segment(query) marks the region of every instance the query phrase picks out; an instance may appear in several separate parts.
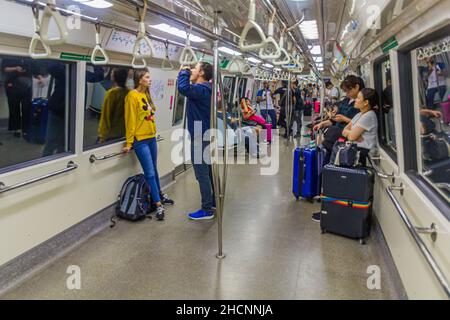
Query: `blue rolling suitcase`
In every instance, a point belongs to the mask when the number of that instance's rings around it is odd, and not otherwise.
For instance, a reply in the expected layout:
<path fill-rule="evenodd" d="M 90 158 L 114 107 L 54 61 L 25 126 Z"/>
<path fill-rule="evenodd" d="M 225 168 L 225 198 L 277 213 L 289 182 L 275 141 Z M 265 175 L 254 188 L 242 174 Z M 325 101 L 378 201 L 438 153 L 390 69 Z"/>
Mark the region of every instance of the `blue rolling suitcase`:
<path fill-rule="evenodd" d="M 317 148 L 297 148 L 294 153 L 293 188 L 293 194 L 297 199 L 301 198 L 312 199 L 320 194 L 320 190 L 319 175 L 319 171 L 317 157 Z"/>
<path fill-rule="evenodd" d="M 31 107 L 31 113 L 30 117 L 31 117 L 29 125 L 27 132 L 27 140 L 30 142 L 40 144 L 45 144 L 46 133 L 47 129 L 48 115 L 48 100 L 43 98 L 37 98 L 33 99 Z"/>

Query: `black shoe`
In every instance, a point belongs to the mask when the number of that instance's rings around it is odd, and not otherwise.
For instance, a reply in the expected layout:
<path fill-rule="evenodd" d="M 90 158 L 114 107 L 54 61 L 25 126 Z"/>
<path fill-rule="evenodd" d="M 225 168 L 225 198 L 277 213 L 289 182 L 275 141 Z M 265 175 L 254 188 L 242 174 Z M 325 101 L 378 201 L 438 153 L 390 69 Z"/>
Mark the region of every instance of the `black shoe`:
<path fill-rule="evenodd" d="M 315 213 L 312 215 L 312 219 L 315 223 L 316 222 L 320 223 L 321 219 L 321 212 L 317 212 L 319 213 Z"/>
<path fill-rule="evenodd" d="M 162 194 L 161 192 L 160 196 L 162 204 L 167 205 L 165 204 L 170 205 L 174 205 L 174 200 L 170 199 L 167 194 Z"/>
<path fill-rule="evenodd" d="M 160 207 L 157 207 L 156 211 L 155 216 L 158 221 L 160 221 L 164 220 L 165 216 L 165 211 L 163 206 L 158 206 Z"/>

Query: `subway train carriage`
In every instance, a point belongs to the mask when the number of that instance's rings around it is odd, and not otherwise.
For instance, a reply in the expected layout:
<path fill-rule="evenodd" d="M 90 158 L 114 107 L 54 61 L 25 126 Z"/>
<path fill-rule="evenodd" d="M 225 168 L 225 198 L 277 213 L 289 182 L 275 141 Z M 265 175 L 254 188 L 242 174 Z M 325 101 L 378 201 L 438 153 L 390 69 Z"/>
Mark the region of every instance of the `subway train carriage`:
<path fill-rule="evenodd" d="M 450 0 L 0 0 L 0 299 L 225 300 L 449 300 L 450 294 Z M 236 309 L 237 314 L 272 313 L 271 307 L 257 304 Z"/>

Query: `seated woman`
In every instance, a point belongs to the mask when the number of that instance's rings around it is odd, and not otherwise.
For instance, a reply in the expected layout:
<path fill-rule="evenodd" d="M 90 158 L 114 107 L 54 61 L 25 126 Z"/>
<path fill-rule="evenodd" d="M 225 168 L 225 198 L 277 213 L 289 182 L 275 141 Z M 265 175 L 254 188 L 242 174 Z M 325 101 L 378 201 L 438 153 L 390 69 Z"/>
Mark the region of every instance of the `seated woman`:
<path fill-rule="evenodd" d="M 366 166 L 367 157 L 371 149 L 377 147 L 377 142 L 378 122 L 376 113 L 373 109 L 378 105 L 379 98 L 377 93 L 374 89 L 366 88 L 360 91 L 355 101 L 355 108 L 360 111 L 344 129 L 342 135 L 350 141 L 354 141 L 357 142 L 358 147 L 361 152 L 360 159 L 362 165 Z"/>
<path fill-rule="evenodd" d="M 257 141 L 261 127 L 259 126 L 242 126 L 242 129 L 238 127 L 239 120 L 238 118 L 234 118 L 227 112 L 225 113 L 228 129 L 232 129 L 234 131 L 234 135 L 228 135 L 228 141 L 234 141 L 234 143 L 238 143 L 238 137 L 241 137 L 242 141 L 245 143 L 246 151 L 250 153 L 251 156 L 256 157 L 260 157 L 259 146 Z M 222 130 L 223 126 L 223 120 L 222 107 L 220 103 L 217 110 L 218 126 L 219 130 Z M 222 145 L 219 140 L 219 146 L 223 146 L 223 141 Z"/>
<path fill-rule="evenodd" d="M 247 98 L 241 98 L 241 102 L 240 105 L 241 107 L 244 120 L 253 121 L 260 125 L 267 130 L 267 142 L 271 143 L 272 139 L 272 125 L 265 122 L 264 118 L 263 118 L 257 115 L 256 116 L 256 111 L 252 108 L 250 100 Z"/>

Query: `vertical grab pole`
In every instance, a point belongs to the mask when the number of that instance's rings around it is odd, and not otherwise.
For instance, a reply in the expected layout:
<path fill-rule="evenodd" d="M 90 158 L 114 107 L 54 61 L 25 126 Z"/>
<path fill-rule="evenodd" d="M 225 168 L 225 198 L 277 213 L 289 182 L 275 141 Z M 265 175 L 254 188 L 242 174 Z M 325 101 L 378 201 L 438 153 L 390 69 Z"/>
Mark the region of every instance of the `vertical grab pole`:
<path fill-rule="evenodd" d="M 214 64 L 213 62 L 214 73 L 212 85 L 211 108 L 211 143 L 212 155 L 211 160 L 213 181 L 215 194 L 216 205 L 218 224 L 218 248 L 217 259 L 224 259 L 225 255 L 223 252 L 223 236 L 222 232 L 223 226 L 222 224 L 223 220 L 223 197 L 220 180 L 219 165 L 215 161 L 218 151 L 217 136 L 216 138 L 217 130 L 217 115 L 218 91 L 220 74 L 219 65 L 219 39 L 215 39 L 213 48 L 214 56 Z M 214 15 L 214 34 L 219 36 L 219 28 L 218 17 L 219 11 L 216 11 Z M 224 143 L 226 143 L 226 138 L 224 138 Z M 221 111 L 225 113 L 226 109 Z"/>
<path fill-rule="evenodd" d="M 286 141 L 286 145 L 289 145 L 290 141 L 290 133 L 291 113 L 292 106 L 291 95 L 291 73 L 289 70 L 288 82 L 287 93 L 286 102 L 285 100 L 286 106 L 286 122 L 287 120 L 286 129 L 286 133 L 287 137 Z"/>

